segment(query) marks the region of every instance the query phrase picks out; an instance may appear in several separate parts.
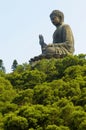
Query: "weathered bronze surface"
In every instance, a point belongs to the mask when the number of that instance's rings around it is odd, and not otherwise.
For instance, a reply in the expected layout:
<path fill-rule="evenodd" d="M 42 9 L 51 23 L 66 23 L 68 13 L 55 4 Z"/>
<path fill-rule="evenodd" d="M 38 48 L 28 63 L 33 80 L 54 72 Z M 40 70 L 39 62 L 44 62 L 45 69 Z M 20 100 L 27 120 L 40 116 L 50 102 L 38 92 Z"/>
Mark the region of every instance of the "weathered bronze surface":
<path fill-rule="evenodd" d="M 56 55 L 54 54 L 58 55 L 59 58 L 61 55 L 73 54 L 74 52 L 74 39 L 72 31 L 69 25 L 68 24 L 64 24 L 64 15 L 61 11 L 57 10 L 54 10 L 50 15 L 51 22 L 56 26 L 56 29 L 53 35 L 53 43 L 47 45 L 44 41 L 44 39 L 42 35 L 39 35 L 39 42 L 41 46 L 42 51 L 42 55 Z"/>
<path fill-rule="evenodd" d="M 61 58 L 67 55 L 72 55 L 74 52 L 74 39 L 72 31 L 69 25 L 68 24 L 64 24 L 64 16 L 63 12 L 62 12 L 58 10 L 53 10 L 51 14 L 50 15 L 51 22 L 56 26 L 56 29 L 54 33 L 53 34 L 53 43 L 46 44 L 44 41 L 44 39 L 42 35 L 39 35 L 39 43 L 41 46 L 42 54 L 31 59 L 30 58 L 30 62 L 32 62 L 40 60 L 44 58 L 49 59 L 53 57 L 56 58 Z"/>

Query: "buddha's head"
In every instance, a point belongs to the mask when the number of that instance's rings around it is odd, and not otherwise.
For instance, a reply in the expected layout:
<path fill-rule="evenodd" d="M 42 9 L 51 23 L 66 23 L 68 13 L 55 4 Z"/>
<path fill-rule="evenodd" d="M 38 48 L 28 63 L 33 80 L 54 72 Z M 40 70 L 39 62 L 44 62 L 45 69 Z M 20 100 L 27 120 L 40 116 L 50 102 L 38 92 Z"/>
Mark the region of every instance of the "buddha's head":
<path fill-rule="evenodd" d="M 64 16 L 63 12 L 62 12 L 58 10 L 53 10 L 51 14 L 50 13 L 50 18 L 53 24 L 56 26 L 63 23 L 64 21 Z"/>

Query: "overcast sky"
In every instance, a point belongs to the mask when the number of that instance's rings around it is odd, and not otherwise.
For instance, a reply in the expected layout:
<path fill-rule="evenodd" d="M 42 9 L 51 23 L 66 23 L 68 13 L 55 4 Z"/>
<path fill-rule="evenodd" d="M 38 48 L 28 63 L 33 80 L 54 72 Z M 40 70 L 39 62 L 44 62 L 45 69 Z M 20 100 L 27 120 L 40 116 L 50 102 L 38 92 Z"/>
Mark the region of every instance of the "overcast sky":
<path fill-rule="evenodd" d="M 21 64 L 27 62 L 27 64 L 29 60 L 35 56 L 41 54 L 41 49 L 39 43 L 38 35 L 41 34 L 43 35 L 46 43 L 52 43 L 52 35 L 55 29 L 54 24 L 53 26 L 51 22 L 49 16 L 52 11 L 56 9 L 61 11 L 64 12 L 65 19 L 65 23 L 70 25 L 74 35 L 75 41 L 75 54 L 86 53 L 86 5 L 86 0 L 0 0 L 0 59 L 2 59 L 7 72 L 9 72 L 11 71 L 11 67 L 14 59 L 16 59 L 20 65 Z"/>

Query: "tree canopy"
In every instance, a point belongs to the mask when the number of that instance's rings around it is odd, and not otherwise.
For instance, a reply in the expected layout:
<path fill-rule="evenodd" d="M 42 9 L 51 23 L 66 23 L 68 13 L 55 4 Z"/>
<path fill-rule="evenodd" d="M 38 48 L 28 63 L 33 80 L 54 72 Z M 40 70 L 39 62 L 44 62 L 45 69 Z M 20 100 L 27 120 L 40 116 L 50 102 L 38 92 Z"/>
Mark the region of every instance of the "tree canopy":
<path fill-rule="evenodd" d="M 5 73 L 5 71 L 0 71 L 0 130 L 86 130 L 86 59 L 85 54 L 81 54 L 77 56 L 67 56 L 61 59 L 44 59 L 39 61 L 35 64 L 33 65 L 25 63 L 21 65 L 15 64 L 18 66 L 14 66 L 14 67 L 13 71 L 9 73 Z"/>

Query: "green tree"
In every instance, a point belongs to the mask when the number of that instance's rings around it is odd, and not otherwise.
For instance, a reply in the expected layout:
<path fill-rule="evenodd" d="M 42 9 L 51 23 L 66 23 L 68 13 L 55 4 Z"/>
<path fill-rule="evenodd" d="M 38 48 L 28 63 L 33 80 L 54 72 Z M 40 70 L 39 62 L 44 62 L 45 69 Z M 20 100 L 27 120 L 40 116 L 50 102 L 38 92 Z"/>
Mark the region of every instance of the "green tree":
<path fill-rule="evenodd" d="M 18 65 L 15 71 L 15 72 L 20 73 L 22 73 L 26 71 L 30 71 L 31 69 L 31 68 L 30 64 L 25 63 L 21 65 Z"/>
<path fill-rule="evenodd" d="M 70 127 L 72 130 L 76 129 L 77 130 L 81 129 L 81 128 L 86 128 L 85 124 L 86 122 L 85 123 L 86 117 L 86 112 L 84 112 L 84 111 L 80 109 L 81 110 L 76 110 L 72 112 L 70 120 Z M 81 124 L 80 125 L 80 123 L 81 123 Z M 83 130 L 85 129 L 82 129 Z"/>
<path fill-rule="evenodd" d="M 79 128 L 78 130 L 86 130 L 86 119 L 84 120 L 80 123 Z"/>
<path fill-rule="evenodd" d="M 11 66 L 13 72 L 14 71 L 15 71 L 18 65 L 18 63 L 16 59 L 13 61 L 12 68 Z"/>
<path fill-rule="evenodd" d="M 78 55 L 79 59 L 86 59 L 86 54 L 80 54 Z"/>
<path fill-rule="evenodd" d="M 46 74 L 42 73 L 44 72 L 39 71 L 36 69 L 37 70 L 32 70 L 28 71 L 30 70 L 25 71 L 22 73 L 16 72 L 16 71 L 10 74 L 7 74 L 6 78 L 9 80 L 10 80 L 11 84 L 15 87 L 14 88 L 20 89 L 24 89 L 33 88 L 35 85 L 43 83 L 46 79 Z"/>
<path fill-rule="evenodd" d="M 60 130 L 62 129 L 58 126 L 54 125 L 48 125 L 46 129 L 47 130 Z"/>
<path fill-rule="evenodd" d="M 13 91 L 13 88 L 10 82 L 3 77 L 0 77 L 0 101 L 6 102 L 7 101 L 12 101 L 12 100 L 14 97 L 16 93 L 14 89 Z"/>
<path fill-rule="evenodd" d="M 28 104 L 32 104 L 33 102 L 33 95 L 34 91 L 31 89 L 25 89 L 27 90 L 23 90 L 18 93 L 13 100 L 13 103 L 20 105 L 19 106 Z"/>
<path fill-rule="evenodd" d="M 47 130 L 70 130 L 68 127 L 64 126 L 56 126 L 55 124 L 53 125 L 48 125 L 46 129 Z"/>
<path fill-rule="evenodd" d="M 0 113 L 0 130 L 4 130 L 4 122 L 2 113 Z"/>
<path fill-rule="evenodd" d="M 4 128 L 6 130 L 27 130 L 28 128 L 28 122 L 26 118 L 19 116 L 14 115 L 16 114 L 10 114 L 5 117 Z"/>
<path fill-rule="evenodd" d="M 3 60 L 0 59 L 0 71 L 5 72 L 6 72 L 5 68 L 3 64 Z"/>
<path fill-rule="evenodd" d="M 31 88 L 35 88 L 33 87 L 35 86 L 42 83 L 46 80 L 46 74 L 36 69 L 35 70 L 27 71 L 25 71 L 22 75 L 23 85 L 23 89 Z"/>
<path fill-rule="evenodd" d="M 3 115 L 8 113 L 11 112 L 15 112 L 18 108 L 19 107 L 15 104 L 9 102 L 5 102 L 4 104 L 4 102 L 0 102 L 0 110 Z"/>
<path fill-rule="evenodd" d="M 46 105 L 47 104 L 51 104 L 53 101 L 53 92 L 51 88 L 45 84 L 41 84 L 43 85 L 38 85 L 35 87 L 34 88 L 34 95 L 33 99 L 35 103 L 40 104 Z"/>
<path fill-rule="evenodd" d="M 55 64 L 56 66 L 56 59 L 52 58 L 50 60 L 44 59 L 38 62 L 34 67 L 35 68 L 40 71 L 41 71 L 46 74 L 47 78 L 45 79 L 48 81 L 52 81 L 52 80 L 57 78 L 58 74 L 58 70 L 57 72 L 56 68 Z"/>

